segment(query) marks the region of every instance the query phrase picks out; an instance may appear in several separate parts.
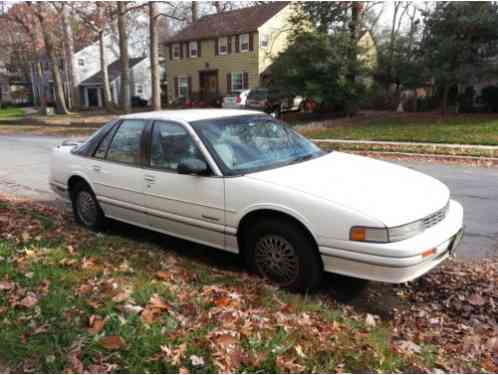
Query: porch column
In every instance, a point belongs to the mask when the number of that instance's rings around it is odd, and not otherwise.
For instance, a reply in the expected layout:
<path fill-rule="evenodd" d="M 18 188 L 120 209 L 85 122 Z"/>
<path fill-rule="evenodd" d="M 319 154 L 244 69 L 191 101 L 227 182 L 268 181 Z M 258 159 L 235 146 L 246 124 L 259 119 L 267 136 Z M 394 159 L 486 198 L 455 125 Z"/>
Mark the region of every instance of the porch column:
<path fill-rule="evenodd" d="M 84 105 L 85 107 L 89 107 L 89 103 L 88 92 L 87 87 L 85 87 L 83 88 L 84 94 Z"/>

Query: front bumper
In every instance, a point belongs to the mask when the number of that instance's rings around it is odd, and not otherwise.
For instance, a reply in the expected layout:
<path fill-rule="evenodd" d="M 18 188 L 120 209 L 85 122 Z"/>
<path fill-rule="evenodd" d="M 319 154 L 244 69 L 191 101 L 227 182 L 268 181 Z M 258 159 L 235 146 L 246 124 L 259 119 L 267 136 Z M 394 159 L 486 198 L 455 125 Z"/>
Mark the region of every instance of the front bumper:
<path fill-rule="evenodd" d="M 68 190 L 66 186 L 60 183 L 53 180 L 51 181 L 50 182 L 50 186 L 51 190 L 55 193 L 57 199 L 59 199 L 63 201 L 67 204 L 71 203 Z"/>
<path fill-rule="evenodd" d="M 437 266 L 455 252 L 456 248 L 460 242 L 463 234 L 463 207 L 457 202 L 452 200 L 446 217 L 443 221 L 412 238 L 402 241 L 384 244 L 372 243 L 363 243 L 351 241 L 336 241 L 328 239 L 324 239 L 319 247 L 325 270 L 331 272 L 369 280 L 392 283 L 400 283 L 413 280 L 421 276 Z M 423 254 L 432 249 L 433 253 L 428 256 Z"/>

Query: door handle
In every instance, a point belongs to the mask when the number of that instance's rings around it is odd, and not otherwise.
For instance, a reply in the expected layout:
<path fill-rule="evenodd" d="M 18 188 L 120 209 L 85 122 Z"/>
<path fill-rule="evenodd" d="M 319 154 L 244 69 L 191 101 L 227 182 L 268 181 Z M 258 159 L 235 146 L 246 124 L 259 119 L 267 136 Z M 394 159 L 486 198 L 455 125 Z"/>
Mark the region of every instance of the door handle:
<path fill-rule="evenodd" d="M 145 177 L 145 181 L 147 181 L 149 183 L 153 183 L 155 182 L 155 178 L 154 176 L 146 175 Z"/>
<path fill-rule="evenodd" d="M 93 165 L 92 168 L 95 172 L 99 172 L 101 171 L 101 167 L 97 165 Z"/>

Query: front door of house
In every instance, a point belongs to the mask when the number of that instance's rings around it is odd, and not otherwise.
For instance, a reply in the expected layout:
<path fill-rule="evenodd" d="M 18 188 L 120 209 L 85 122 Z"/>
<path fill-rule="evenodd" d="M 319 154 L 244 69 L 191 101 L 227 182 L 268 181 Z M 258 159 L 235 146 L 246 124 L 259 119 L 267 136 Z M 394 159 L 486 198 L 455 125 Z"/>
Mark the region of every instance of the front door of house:
<path fill-rule="evenodd" d="M 89 88 L 87 89 L 88 97 L 88 106 L 91 107 L 97 107 L 99 106 L 98 93 L 98 89 L 96 88 Z"/>
<path fill-rule="evenodd" d="M 218 71 L 203 71 L 199 73 L 200 91 L 203 98 L 208 97 L 213 95 L 218 92 Z"/>

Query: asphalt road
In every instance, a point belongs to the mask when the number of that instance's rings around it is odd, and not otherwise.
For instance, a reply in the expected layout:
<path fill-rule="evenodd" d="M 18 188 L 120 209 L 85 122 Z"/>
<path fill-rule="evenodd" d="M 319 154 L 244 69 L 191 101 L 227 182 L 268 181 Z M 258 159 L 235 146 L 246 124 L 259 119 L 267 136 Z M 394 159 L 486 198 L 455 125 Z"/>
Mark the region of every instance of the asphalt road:
<path fill-rule="evenodd" d="M 465 223 L 466 231 L 464 239 L 457 252 L 458 256 L 468 258 L 479 258 L 498 255 L 498 169 L 450 165 L 422 162 L 407 162 L 403 161 L 402 164 L 433 176 L 439 179 L 448 185 L 452 193 L 452 197 L 463 204 L 465 211 Z M 55 197 L 50 190 L 47 179 L 49 170 L 49 157 L 51 149 L 61 142 L 61 138 L 33 136 L 0 136 L 0 192 L 5 192 L 28 196 L 38 200 L 52 201 Z"/>

